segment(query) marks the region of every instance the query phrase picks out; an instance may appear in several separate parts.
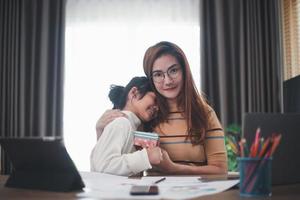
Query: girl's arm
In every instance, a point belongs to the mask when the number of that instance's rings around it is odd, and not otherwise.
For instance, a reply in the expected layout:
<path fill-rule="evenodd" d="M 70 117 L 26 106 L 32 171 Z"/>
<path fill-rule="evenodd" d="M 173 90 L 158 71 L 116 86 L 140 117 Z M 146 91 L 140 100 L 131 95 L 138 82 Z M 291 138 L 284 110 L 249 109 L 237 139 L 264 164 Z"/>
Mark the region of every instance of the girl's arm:
<path fill-rule="evenodd" d="M 148 153 L 145 149 L 131 153 L 134 149 L 133 148 L 133 144 L 131 136 L 131 132 L 130 123 L 126 118 L 121 117 L 116 119 L 105 128 L 101 137 L 98 141 L 93 150 L 91 156 L 91 171 L 101 172 L 119 175 L 126 175 L 126 176 L 135 174 L 147 169 L 152 168 L 148 158 Z"/>

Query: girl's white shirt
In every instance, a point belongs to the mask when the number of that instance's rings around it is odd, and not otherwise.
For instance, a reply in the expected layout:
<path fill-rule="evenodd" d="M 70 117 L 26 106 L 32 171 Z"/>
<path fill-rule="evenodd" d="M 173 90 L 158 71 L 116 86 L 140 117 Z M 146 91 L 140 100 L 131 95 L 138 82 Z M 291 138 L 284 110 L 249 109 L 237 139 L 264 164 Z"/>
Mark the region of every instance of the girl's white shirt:
<path fill-rule="evenodd" d="M 141 121 L 133 112 L 127 111 L 121 111 L 129 117 L 121 117 L 117 118 L 111 122 L 105 127 L 101 136 L 97 142 L 91 153 L 90 160 L 91 167 L 91 171 L 95 172 L 99 172 L 112 174 L 125 176 L 129 176 L 143 171 L 152 168 L 152 167 L 149 161 L 148 156 L 146 149 L 136 151 L 133 141 L 133 135 L 132 131 L 138 130 L 136 129 L 141 125 Z"/>

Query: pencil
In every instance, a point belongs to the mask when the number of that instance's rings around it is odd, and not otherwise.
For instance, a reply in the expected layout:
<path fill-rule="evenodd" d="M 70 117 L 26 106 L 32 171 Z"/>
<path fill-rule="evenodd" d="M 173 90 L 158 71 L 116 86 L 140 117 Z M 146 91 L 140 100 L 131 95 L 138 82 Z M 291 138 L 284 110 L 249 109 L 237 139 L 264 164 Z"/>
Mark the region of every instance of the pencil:
<path fill-rule="evenodd" d="M 243 145 L 242 141 L 239 142 L 240 148 L 240 156 L 243 157 L 245 156 L 244 151 Z"/>
<path fill-rule="evenodd" d="M 248 192 L 252 191 L 254 187 L 257 183 L 257 178 L 258 174 L 257 174 L 264 165 L 266 165 L 266 159 L 270 158 L 275 151 L 277 147 L 280 142 L 281 138 L 281 134 L 272 134 L 272 137 L 267 139 L 267 140 L 264 145 L 263 150 L 265 150 L 260 152 L 260 158 L 263 159 L 259 161 L 255 167 L 256 168 L 252 168 L 252 172 L 250 174 L 249 172 L 248 181 L 246 179 L 245 183 L 247 187 L 246 190 Z"/>
<path fill-rule="evenodd" d="M 274 141 L 271 149 L 270 156 L 272 156 L 280 142 L 281 138 L 281 134 L 280 134 L 275 135 L 274 133 Z"/>
<path fill-rule="evenodd" d="M 262 158 L 265 156 L 268 151 L 270 147 L 271 146 L 272 146 L 271 142 L 269 137 L 268 137 L 262 146 L 262 148 L 259 154 L 259 157 Z"/>
<path fill-rule="evenodd" d="M 260 137 L 260 128 L 257 128 L 255 138 L 254 148 L 253 149 L 252 156 L 255 157 L 257 156 L 259 147 Z"/>
<path fill-rule="evenodd" d="M 246 139 L 244 138 L 242 138 L 241 141 L 243 144 L 243 148 L 245 157 L 248 157 L 249 155 L 249 151 Z"/>

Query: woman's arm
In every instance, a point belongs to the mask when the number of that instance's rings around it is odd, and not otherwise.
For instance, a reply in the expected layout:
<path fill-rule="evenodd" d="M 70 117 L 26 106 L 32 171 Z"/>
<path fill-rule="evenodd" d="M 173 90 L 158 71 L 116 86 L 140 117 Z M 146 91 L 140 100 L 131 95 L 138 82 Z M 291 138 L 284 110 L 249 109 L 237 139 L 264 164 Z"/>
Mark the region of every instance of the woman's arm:
<path fill-rule="evenodd" d="M 204 146 L 208 165 L 209 166 L 217 167 L 220 171 L 221 172 L 227 173 L 228 168 L 227 163 L 227 153 L 225 145 L 225 136 L 223 128 L 215 112 L 213 110 L 209 113 L 208 120 L 209 120 L 208 127 L 205 134 Z"/>
<path fill-rule="evenodd" d="M 96 124 L 96 128 L 97 140 L 99 139 L 102 134 L 103 130 L 107 124 L 108 124 L 115 119 L 119 117 L 128 117 L 118 109 L 109 109 L 111 110 L 106 110 L 98 120 Z"/>
<path fill-rule="evenodd" d="M 115 119 L 119 117 L 126 117 L 127 119 L 127 115 L 126 115 L 118 109 L 107 109 L 97 121 L 96 124 L 96 128 L 97 140 L 99 139 L 102 134 L 103 131 L 107 124 L 108 124 Z M 157 106 L 152 106 L 153 112 L 157 114 L 157 110 L 158 110 Z"/>
<path fill-rule="evenodd" d="M 164 149 L 163 151 L 163 159 L 160 164 L 155 166 L 162 172 L 168 174 L 187 175 L 191 175 L 210 174 L 227 174 L 227 163 L 221 162 L 216 162 L 207 164 L 209 165 L 203 166 L 193 166 L 176 163 L 173 162 L 170 158 L 168 154 Z"/>

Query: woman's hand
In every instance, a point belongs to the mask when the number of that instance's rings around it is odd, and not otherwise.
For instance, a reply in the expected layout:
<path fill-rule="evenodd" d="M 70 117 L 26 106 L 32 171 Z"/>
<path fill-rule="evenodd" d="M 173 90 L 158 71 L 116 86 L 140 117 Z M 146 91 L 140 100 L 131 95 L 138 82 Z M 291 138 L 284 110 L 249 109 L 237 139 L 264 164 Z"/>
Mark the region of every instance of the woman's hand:
<path fill-rule="evenodd" d="M 97 140 L 98 140 L 102 133 L 105 126 L 116 118 L 119 117 L 128 117 L 118 109 L 108 109 L 110 110 L 106 110 L 98 120 L 96 124 L 96 126 Z"/>
<path fill-rule="evenodd" d="M 227 167 L 220 164 L 215 163 L 213 166 L 212 162 L 210 165 L 200 166 L 194 166 L 176 163 L 173 162 L 166 151 L 162 149 L 162 153 L 163 157 L 161 162 L 154 166 L 161 172 L 159 173 L 168 174 L 172 174 L 191 175 L 212 174 L 227 174 Z"/>
<path fill-rule="evenodd" d="M 161 149 L 162 153 L 162 158 L 161 162 L 157 165 L 155 165 L 161 172 L 169 174 L 170 173 L 172 173 L 176 171 L 176 165 L 170 158 L 167 152 L 163 149 Z"/>

